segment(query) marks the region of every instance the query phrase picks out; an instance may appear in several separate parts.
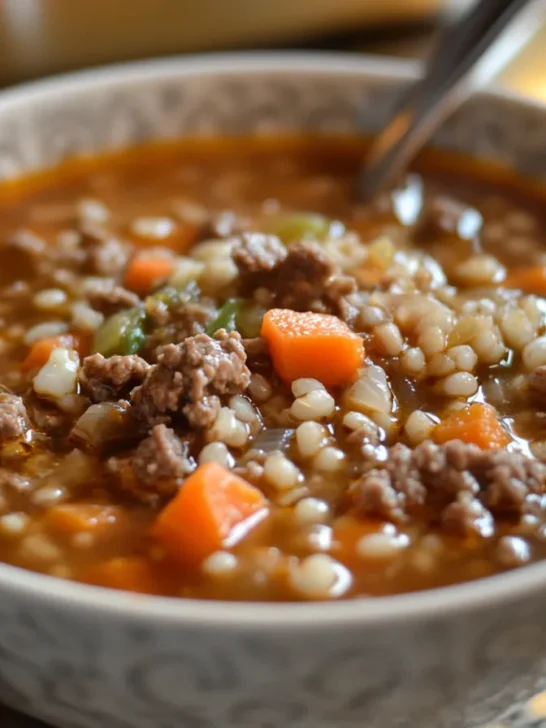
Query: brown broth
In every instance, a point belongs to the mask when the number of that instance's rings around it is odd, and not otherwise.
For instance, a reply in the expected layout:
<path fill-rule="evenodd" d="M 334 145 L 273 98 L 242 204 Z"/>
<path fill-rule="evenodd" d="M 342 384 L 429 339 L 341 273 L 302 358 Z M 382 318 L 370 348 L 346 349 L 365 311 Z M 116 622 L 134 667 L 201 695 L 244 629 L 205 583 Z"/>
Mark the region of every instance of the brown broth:
<path fill-rule="evenodd" d="M 354 199 L 355 178 L 367 144 L 354 139 L 194 140 L 151 146 L 96 158 L 70 161 L 57 169 L 0 187 L 0 240 L 7 240 L 17 229 L 26 228 L 52 245 L 59 232 L 74 229 L 78 201 L 85 198 L 100 199 L 112 212 L 109 229 L 141 250 L 146 244 L 131 231 L 131 221 L 138 216 L 169 216 L 178 203 L 195 203 L 210 211 L 233 211 L 259 229 L 277 211 L 314 211 L 341 222 L 367 245 L 382 235 L 391 236 L 399 250 L 423 250 L 442 266 L 450 284 L 458 285 L 457 265 L 473 254 L 492 254 L 506 269 L 546 264 L 546 223 L 544 188 L 503 168 L 438 152 L 424 153 L 406 184 L 417 208 L 435 200 L 447 201 L 446 216 L 455 208 L 458 221 L 466 211 L 468 225 L 481 216 L 483 223 L 472 235 L 422 215 L 419 224 L 402 225 L 391 205 L 367 207 Z M 346 510 L 345 492 L 356 471 L 356 461 L 341 475 L 312 473 L 309 464 L 298 462 L 313 494 L 332 506 L 328 523 L 305 526 L 295 523 L 293 509 L 272 504 L 270 515 L 233 549 L 240 566 L 230 578 L 211 578 L 196 570 L 164 560 L 149 532 L 158 508 L 140 504 L 116 489 L 104 458 L 97 459 L 83 484 L 70 491 L 69 502 L 112 505 L 117 509 L 107 528 L 95 530 L 88 539 L 51 528 L 47 506 L 32 497 L 33 485 L 51 471 L 47 485 L 55 486 L 72 445 L 66 438 L 69 427 L 63 427 L 53 435 L 44 433 L 15 457 L 4 450 L 1 465 L 24 476 L 31 484 L 29 492 L 6 487 L 1 493 L 5 514 L 24 513 L 30 518 L 25 531 L 52 544 L 59 554 L 46 560 L 19 538 L 0 532 L 0 558 L 9 563 L 77 580 L 94 581 L 89 570 L 108 558 L 142 557 L 154 566 L 155 585 L 139 588 L 175 596 L 238 600 L 292 600 L 301 598 L 287 576 L 298 559 L 324 549 L 350 571 L 352 582 L 342 597 L 377 596 L 438 587 L 487 576 L 503 569 L 495 555 L 499 539 L 508 533 L 525 539 L 534 560 L 546 557 L 546 545 L 541 528 L 531 529 L 523 519 L 498 519 L 492 538 L 454 536 L 418 517 L 402 528 L 411 545 L 392 560 L 368 560 L 339 544 L 339 534 L 354 529 L 361 535 L 378 527 L 371 521 L 363 523 Z M 51 320 L 51 313 L 36 309 L 31 299 L 38 290 L 53 288 L 52 279 L 30 271 L 25 258 L 7 247 L 2 252 L 0 303 L 7 354 L 0 359 L 0 382 L 27 396 L 29 380 L 20 377 L 20 366 L 29 348 L 23 341 L 24 329 Z M 421 408 L 442 418 L 449 403 L 429 377 L 415 378 L 401 373 L 399 357 L 386 355 L 372 330 L 361 331 L 369 359 L 386 370 L 397 399 L 398 440 L 405 441 L 402 425 L 413 410 Z M 509 448 L 529 454 L 532 444 L 546 439 L 546 416 L 516 396 L 494 401 L 502 421 L 515 438 Z M 518 375 L 526 375 L 519 355 L 510 351 L 495 365 L 478 363 L 479 390 L 467 402 L 490 401 L 493 388 L 516 386 Z M 179 254 L 188 253 L 188 235 L 175 232 L 166 243 Z M 28 281 L 29 292 L 13 301 L 8 293 L 19 280 Z M 337 419 L 331 423 L 339 447 L 346 447 L 346 438 Z M 279 395 L 289 399 L 289 390 L 274 379 Z M 467 287 L 469 299 L 480 301 L 480 290 Z"/>

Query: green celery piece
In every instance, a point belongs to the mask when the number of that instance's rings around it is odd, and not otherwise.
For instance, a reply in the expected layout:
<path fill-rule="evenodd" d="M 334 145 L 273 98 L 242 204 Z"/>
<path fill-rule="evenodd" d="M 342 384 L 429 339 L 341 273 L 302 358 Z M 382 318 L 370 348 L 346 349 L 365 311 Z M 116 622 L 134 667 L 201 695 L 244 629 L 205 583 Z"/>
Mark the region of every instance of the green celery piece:
<path fill-rule="evenodd" d="M 310 241 L 323 241 L 327 236 L 330 230 L 331 225 L 331 221 L 324 216 L 316 213 L 296 213 L 279 219 L 273 229 L 273 233 L 277 235 L 286 245 L 303 240 Z"/>
<path fill-rule="evenodd" d="M 114 355 L 128 355 L 137 353 L 144 344 L 146 336 L 144 330 L 146 315 L 144 310 L 140 308 L 133 308 L 118 312 L 107 319 L 95 333 L 93 344 L 93 351 L 108 357 Z"/>
<path fill-rule="evenodd" d="M 224 329 L 228 332 L 234 331 L 237 327 L 236 323 L 238 315 L 244 302 L 242 299 L 234 298 L 226 301 L 220 309 L 217 316 L 206 328 L 206 332 L 209 336 L 213 336 L 219 329 Z"/>

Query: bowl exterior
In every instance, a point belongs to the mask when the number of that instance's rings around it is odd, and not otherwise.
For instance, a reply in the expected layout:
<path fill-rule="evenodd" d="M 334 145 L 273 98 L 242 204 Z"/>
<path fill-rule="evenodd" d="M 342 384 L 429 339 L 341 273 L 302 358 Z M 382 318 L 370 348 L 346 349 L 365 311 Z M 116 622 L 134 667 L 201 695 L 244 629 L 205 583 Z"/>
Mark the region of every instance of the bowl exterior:
<path fill-rule="evenodd" d="M 546 663 L 546 620 L 542 598 L 484 609 L 478 613 L 444 616 L 379 625 L 339 625 L 327 631 L 318 624 L 297 629 L 237 627 L 164 623 L 159 619 L 130 619 L 122 612 L 108 615 L 96 610 L 2 594 L 0 605 L 0 700 L 62 728 L 483 728 L 505 711 L 525 713 L 521 704 L 543 685 Z"/>
<path fill-rule="evenodd" d="M 105 610 L 55 596 L 55 581 L 47 581 L 43 593 L 12 586 L 2 575 L 10 567 L 0 567 L 0 700 L 66 728 L 388 728 L 470 728 L 485 724 L 541 687 L 546 651 L 546 614 L 543 591 L 515 594 L 499 603 L 491 601 L 476 609 L 372 621 L 358 619 L 358 603 L 354 603 L 352 619 L 327 625 L 318 618 L 285 626 L 227 621 L 161 619 L 152 609 L 126 615 L 122 609 Z M 298 130 L 310 133 L 352 132 L 358 127 L 373 133 L 385 123 L 399 92 L 416 72 L 401 65 L 366 59 L 297 56 L 272 58 L 256 56 L 250 59 L 211 58 L 139 65 L 40 84 L 0 96 L 0 180 L 54 164 L 74 154 L 99 152 L 149 140 L 191 134 L 240 134 Z M 478 97 L 462 109 L 440 132 L 434 142 L 442 147 L 500 160 L 526 173 L 546 178 L 545 109 L 512 98 L 492 95 Z M 226 615 L 238 608 L 226 605 Z"/>

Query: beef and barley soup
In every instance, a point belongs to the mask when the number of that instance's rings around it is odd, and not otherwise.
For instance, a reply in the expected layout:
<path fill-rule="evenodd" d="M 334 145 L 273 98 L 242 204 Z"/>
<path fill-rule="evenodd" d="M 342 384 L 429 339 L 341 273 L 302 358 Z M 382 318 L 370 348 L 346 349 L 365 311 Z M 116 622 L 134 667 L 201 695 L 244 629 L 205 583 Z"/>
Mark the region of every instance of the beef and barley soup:
<path fill-rule="evenodd" d="M 67 579 L 138 592 L 212 599 L 279 601 L 380 596 L 430 588 L 492 575 L 546 557 L 546 217 L 540 191 L 506 173 L 432 155 L 393 192 L 366 206 L 355 201 L 354 184 L 362 149 L 353 140 L 186 141 L 78 163 L 0 189 L 0 560 Z"/>

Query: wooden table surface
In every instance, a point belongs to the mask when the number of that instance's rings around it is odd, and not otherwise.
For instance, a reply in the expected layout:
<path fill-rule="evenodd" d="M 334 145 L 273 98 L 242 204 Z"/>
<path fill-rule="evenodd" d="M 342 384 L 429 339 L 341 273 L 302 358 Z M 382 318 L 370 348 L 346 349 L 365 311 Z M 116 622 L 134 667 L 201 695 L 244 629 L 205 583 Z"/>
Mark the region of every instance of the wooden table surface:
<path fill-rule="evenodd" d="M 546 27 L 500 77 L 499 82 L 511 88 L 540 99 L 546 102 Z M 365 40 L 353 34 L 350 38 L 338 39 L 326 43 L 328 48 L 335 47 L 345 50 L 355 50 L 399 57 L 416 58 L 423 57 L 431 42 L 431 33 L 429 28 L 414 28 L 406 33 L 397 33 L 393 36 L 382 36 L 377 40 L 366 35 Z M 0 705 L 0 728 L 49 728 L 41 722 L 16 713 L 9 709 Z M 510 728 L 509 723 L 499 723 L 497 728 Z M 523 728 L 522 723 L 517 724 Z"/>

